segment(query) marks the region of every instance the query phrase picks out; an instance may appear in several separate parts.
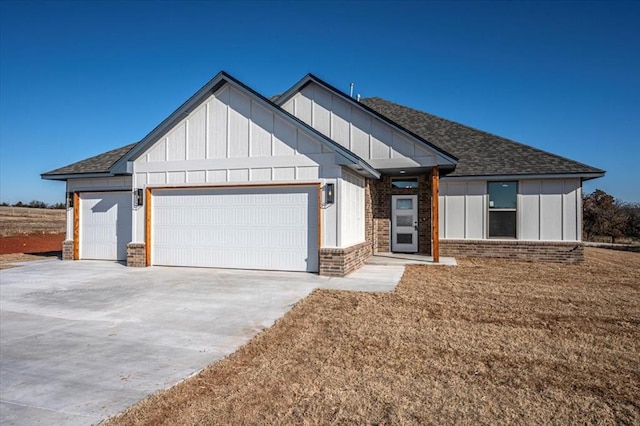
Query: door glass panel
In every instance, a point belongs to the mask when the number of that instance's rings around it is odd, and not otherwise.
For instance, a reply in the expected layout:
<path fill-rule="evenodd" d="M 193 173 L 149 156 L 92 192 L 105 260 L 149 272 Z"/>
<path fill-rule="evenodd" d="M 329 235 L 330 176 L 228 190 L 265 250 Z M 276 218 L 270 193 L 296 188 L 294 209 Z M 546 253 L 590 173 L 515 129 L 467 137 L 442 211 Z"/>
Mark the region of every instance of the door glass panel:
<path fill-rule="evenodd" d="M 413 209 L 413 199 L 409 198 L 405 198 L 407 199 L 397 199 L 396 202 L 396 209 L 401 210 L 409 210 Z"/>
<path fill-rule="evenodd" d="M 396 225 L 399 226 L 412 226 L 413 224 L 413 215 L 397 215 L 396 218 Z"/>
<path fill-rule="evenodd" d="M 396 242 L 399 244 L 412 244 L 413 240 L 413 234 L 408 234 L 398 233 L 396 238 Z"/>

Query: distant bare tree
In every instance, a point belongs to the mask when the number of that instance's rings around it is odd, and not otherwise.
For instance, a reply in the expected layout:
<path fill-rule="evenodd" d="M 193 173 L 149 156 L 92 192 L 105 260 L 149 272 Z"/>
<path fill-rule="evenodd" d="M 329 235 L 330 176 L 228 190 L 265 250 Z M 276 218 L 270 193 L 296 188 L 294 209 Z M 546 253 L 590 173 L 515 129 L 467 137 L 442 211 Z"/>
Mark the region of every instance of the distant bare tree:
<path fill-rule="evenodd" d="M 627 225 L 625 231 L 625 236 L 635 239 L 640 239 L 640 203 L 624 203 L 622 208 L 626 213 L 628 217 Z"/>
<path fill-rule="evenodd" d="M 615 243 L 616 239 L 625 236 L 627 229 L 629 218 L 628 212 L 623 209 L 623 203 L 617 200 L 612 196 L 601 190 L 597 189 L 592 193 L 585 195 L 583 199 L 583 230 L 588 241 L 596 236 L 605 236 L 611 238 L 611 242 Z"/>
<path fill-rule="evenodd" d="M 44 202 L 37 200 L 32 200 L 27 206 L 27 207 L 34 208 L 47 208 L 47 204 Z"/>

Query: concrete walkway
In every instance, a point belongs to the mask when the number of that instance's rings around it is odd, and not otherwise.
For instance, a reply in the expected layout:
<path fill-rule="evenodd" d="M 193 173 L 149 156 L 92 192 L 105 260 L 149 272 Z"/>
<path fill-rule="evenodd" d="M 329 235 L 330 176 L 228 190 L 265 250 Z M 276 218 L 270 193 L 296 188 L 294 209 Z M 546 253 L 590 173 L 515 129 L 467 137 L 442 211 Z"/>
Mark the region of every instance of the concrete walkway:
<path fill-rule="evenodd" d="M 128 268 L 116 263 L 95 261 L 65 262 L 52 259 L 25 263 L 22 267 L 0 271 L 0 425 L 90 425 L 115 414 L 158 390 L 169 387 L 229 354 L 283 315 L 296 303 L 317 288 L 324 288 L 360 291 L 392 291 L 403 274 L 403 264 L 386 265 L 370 264 L 346 278 L 330 278 L 304 273 L 156 267 L 146 268 Z"/>

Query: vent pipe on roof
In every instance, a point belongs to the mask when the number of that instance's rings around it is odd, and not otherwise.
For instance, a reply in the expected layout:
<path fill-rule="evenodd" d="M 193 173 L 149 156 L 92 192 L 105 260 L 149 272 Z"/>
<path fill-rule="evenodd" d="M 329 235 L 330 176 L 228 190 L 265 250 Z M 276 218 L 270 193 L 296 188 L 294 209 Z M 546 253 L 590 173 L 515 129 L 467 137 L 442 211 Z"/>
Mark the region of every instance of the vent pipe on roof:
<path fill-rule="evenodd" d="M 353 98 L 353 94 L 354 86 L 355 85 L 352 81 L 350 84 L 350 97 Z"/>
<path fill-rule="evenodd" d="M 360 102 L 360 98 L 361 98 L 360 94 L 357 94 L 356 98 L 357 102 Z"/>

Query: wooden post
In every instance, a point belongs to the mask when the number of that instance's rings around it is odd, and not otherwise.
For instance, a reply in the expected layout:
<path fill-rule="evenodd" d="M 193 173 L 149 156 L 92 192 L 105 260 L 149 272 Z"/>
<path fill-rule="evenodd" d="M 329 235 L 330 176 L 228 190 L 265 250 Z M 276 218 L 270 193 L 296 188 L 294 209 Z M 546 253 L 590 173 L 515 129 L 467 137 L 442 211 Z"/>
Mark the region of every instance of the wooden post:
<path fill-rule="evenodd" d="M 432 169 L 432 193 L 431 198 L 432 230 L 432 255 L 434 263 L 439 263 L 439 173 L 438 166 L 434 166 Z"/>
<path fill-rule="evenodd" d="M 78 192 L 74 192 L 73 195 L 73 256 L 73 260 L 79 260 L 79 254 L 80 220 L 79 216 L 80 212 L 80 198 Z"/>

